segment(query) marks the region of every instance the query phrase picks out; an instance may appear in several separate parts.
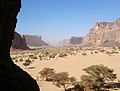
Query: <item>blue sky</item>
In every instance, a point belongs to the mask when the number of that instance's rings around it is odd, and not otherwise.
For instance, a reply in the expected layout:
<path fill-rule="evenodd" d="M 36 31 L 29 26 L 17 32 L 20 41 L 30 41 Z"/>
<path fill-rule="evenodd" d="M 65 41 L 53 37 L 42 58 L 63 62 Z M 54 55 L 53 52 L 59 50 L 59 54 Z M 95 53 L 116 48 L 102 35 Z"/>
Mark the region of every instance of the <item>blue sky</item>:
<path fill-rule="evenodd" d="M 89 31 L 89 29 L 93 27 L 96 21 L 97 22 L 107 21 L 109 22 L 114 21 L 118 18 L 120 18 L 120 0 L 22 0 L 22 6 L 21 11 L 18 16 L 18 21 L 16 31 L 17 31 L 21 34 L 28 34 L 37 35 L 41 35 L 43 39 L 44 40 L 48 42 L 54 42 L 68 38 L 69 38 L 72 36 L 85 36 Z"/>

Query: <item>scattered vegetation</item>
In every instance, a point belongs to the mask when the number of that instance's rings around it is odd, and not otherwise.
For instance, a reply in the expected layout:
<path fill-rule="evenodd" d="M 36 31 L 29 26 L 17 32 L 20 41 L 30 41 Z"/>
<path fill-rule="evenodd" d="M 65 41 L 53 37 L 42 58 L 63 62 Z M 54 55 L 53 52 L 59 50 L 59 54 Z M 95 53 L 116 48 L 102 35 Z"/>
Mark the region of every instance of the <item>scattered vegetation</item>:
<path fill-rule="evenodd" d="M 61 53 L 60 52 L 59 57 L 66 57 L 68 55 L 65 53 Z"/>
<path fill-rule="evenodd" d="M 74 85 L 76 81 L 76 78 L 74 77 L 69 77 L 69 74 L 66 72 L 64 72 L 56 73 L 54 69 L 52 68 L 45 68 L 39 72 L 39 74 L 42 76 L 40 76 L 43 80 L 44 78 L 46 82 L 47 81 L 50 82 L 48 81 L 54 82 L 52 83 L 58 87 L 61 87 L 61 85 L 64 89 L 66 91 L 66 90 L 70 85 Z"/>
<path fill-rule="evenodd" d="M 42 76 L 39 77 L 45 81 L 51 82 L 58 87 L 63 87 L 65 91 L 105 91 L 106 89 L 106 87 L 112 87 L 110 82 L 114 81 L 116 78 L 116 74 L 114 74 L 114 70 L 107 67 L 103 65 L 95 65 L 88 67 L 82 70 L 86 72 L 86 74 L 81 76 L 81 80 L 78 82 L 75 81 L 77 80 L 73 77 L 70 77 L 68 73 L 66 72 L 56 73 L 56 71 L 52 68 L 45 68 L 38 73 Z M 59 47 L 61 48 L 42 48 L 38 50 L 32 51 L 28 51 L 24 53 L 20 52 L 18 56 L 16 52 L 15 55 L 17 56 L 13 56 L 12 59 L 16 62 L 23 62 L 23 65 L 27 67 L 28 66 L 33 62 L 41 60 L 41 61 L 48 60 L 54 60 L 56 58 L 64 58 L 70 55 L 71 56 L 82 55 L 84 56 L 92 54 L 96 55 L 97 53 L 106 54 L 109 56 L 113 54 L 118 54 L 120 49 L 119 47 L 117 48 L 89 48 L 73 47 L 69 47 L 65 48 Z M 70 85 L 74 86 L 74 88 L 69 88 Z M 35 67 L 29 67 L 29 69 L 33 69 Z M 73 90 L 76 89 L 78 90 Z"/>
<path fill-rule="evenodd" d="M 66 90 L 69 86 L 74 84 L 76 81 L 75 77 L 69 77 L 69 74 L 66 72 L 62 72 L 60 73 L 56 73 L 52 78 L 53 84 L 57 86 L 57 87 L 61 87 L 61 85 L 64 89 L 64 91 L 66 91 Z"/>

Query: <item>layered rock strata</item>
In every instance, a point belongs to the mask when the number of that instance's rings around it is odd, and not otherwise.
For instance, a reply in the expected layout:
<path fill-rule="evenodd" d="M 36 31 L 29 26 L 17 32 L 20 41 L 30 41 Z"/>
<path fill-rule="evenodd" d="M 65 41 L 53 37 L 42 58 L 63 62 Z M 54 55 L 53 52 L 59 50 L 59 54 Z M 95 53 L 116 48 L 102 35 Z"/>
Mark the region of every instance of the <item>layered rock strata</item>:
<path fill-rule="evenodd" d="M 116 46 L 120 46 L 120 18 L 118 19 L 114 22 L 100 22 L 95 24 L 95 25 L 83 39 L 82 45 L 87 46 L 106 46 L 111 47 Z"/>

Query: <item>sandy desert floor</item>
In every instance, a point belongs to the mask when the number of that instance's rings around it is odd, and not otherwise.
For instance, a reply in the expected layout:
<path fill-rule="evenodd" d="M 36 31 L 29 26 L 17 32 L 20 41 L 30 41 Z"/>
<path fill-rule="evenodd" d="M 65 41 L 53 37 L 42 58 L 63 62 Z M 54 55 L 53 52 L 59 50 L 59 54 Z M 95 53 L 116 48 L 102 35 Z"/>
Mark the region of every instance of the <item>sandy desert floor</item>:
<path fill-rule="evenodd" d="M 38 73 L 39 72 L 44 68 L 46 67 L 53 68 L 57 71 L 55 72 L 64 72 L 64 71 L 69 73 L 70 76 L 74 76 L 78 80 L 80 80 L 80 76 L 84 74 L 85 74 L 83 70 L 82 72 L 82 69 L 92 65 L 98 64 L 102 64 L 109 67 L 110 68 L 114 69 L 114 73 L 116 73 L 118 78 L 117 79 L 117 80 L 120 79 L 120 53 L 111 55 L 111 56 L 106 55 L 108 54 L 100 53 L 96 53 L 92 54 L 88 51 L 86 56 L 84 56 L 80 54 L 79 54 L 75 56 L 67 56 L 66 58 L 62 58 L 50 60 L 46 60 L 42 61 L 38 60 L 32 63 L 29 67 L 36 67 L 33 69 L 28 69 L 28 67 L 23 66 L 23 64 L 19 62 L 15 63 L 18 65 L 23 69 L 29 73 L 33 78 L 37 79 Z M 59 88 L 53 85 L 52 83 L 48 82 L 39 81 L 38 83 L 40 87 L 41 91 L 63 91 L 62 88 Z"/>

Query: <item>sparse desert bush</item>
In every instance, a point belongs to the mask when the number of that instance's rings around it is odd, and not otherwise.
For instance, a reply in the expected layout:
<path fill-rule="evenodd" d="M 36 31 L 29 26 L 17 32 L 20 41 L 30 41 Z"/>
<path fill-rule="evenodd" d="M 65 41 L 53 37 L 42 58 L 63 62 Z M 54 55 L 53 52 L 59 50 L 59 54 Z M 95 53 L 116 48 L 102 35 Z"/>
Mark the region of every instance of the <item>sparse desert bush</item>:
<path fill-rule="evenodd" d="M 107 67 L 103 65 L 94 65 L 89 67 L 88 67 L 84 69 L 83 70 L 89 75 L 82 75 L 81 78 L 81 82 L 80 83 L 81 87 L 85 88 L 84 89 L 84 91 L 105 91 L 104 85 L 106 82 L 113 81 L 116 79 L 116 74 L 114 74 L 114 70 Z"/>
<path fill-rule="evenodd" d="M 26 58 L 25 63 L 22 64 L 27 67 L 28 66 L 33 62 L 29 59 L 27 59 Z"/>
<path fill-rule="evenodd" d="M 94 53 L 98 53 L 96 50 Z"/>
<path fill-rule="evenodd" d="M 84 52 L 83 51 L 82 55 L 85 56 L 88 54 Z"/>
<path fill-rule="evenodd" d="M 62 73 L 57 73 L 54 75 L 52 77 L 53 84 L 57 86 L 57 87 L 61 87 L 61 85 L 64 89 L 64 91 L 66 91 L 66 90 L 69 86 L 74 84 L 76 82 L 76 78 L 74 77 L 69 77 L 69 74 L 66 72 L 60 72 Z"/>
<path fill-rule="evenodd" d="M 30 61 L 33 62 L 34 62 L 34 60 Z"/>
<path fill-rule="evenodd" d="M 33 59 L 37 59 L 37 56 L 33 55 L 29 55 L 29 58 Z"/>
<path fill-rule="evenodd" d="M 15 62 L 18 62 L 17 58 L 16 60 L 15 58 Z"/>
<path fill-rule="evenodd" d="M 120 52 L 112 50 L 112 54 L 115 54 L 113 53 L 117 54 Z"/>
<path fill-rule="evenodd" d="M 37 59 L 37 56 L 34 56 L 33 59 Z"/>
<path fill-rule="evenodd" d="M 57 54 L 53 53 L 49 55 L 49 58 L 55 58 Z"/>
<path fill-rule="evenodd" d="M 30 57 L 32 59 L 34 55 L 29 55 L 29 59 Z"/>
<path fill-rule="evenodd" d="M 90 53 L 93 54 L 93 52 Z"/>
<path fill-rule="evenodd" d="M 102 53 L 106 51 L 104 50 L 100 50 L 101 53 L 102 51 Z"/>
<path fill-rule="evenodd" d="M 20 57 L 19 62 L 23 62 L 23 58 L 21 58 Z"/>
<path fill-rule="evenodd" d="M 16 60 L 16 57 L 12 57 L 12 60 Z"/>
<path fill-rule="evenodd" d="M 40 77 L 46 80 L 49 79 L 55 74 L 55 70 L 52 68 L 44 68 L 44 69 L 39 72 L 39 74 L 42 76 Z"/>
<path fill-rule="evenodd" d="M 46 50 L 44 54 L 46 55 L 49 55 L 49 52 L 47 51 Z"/>
<path fill-rule="evenodd" d="M 120 47 L 118 47 L 119 52 L 120 51 Z"/>
<path fill-rule="evenodd" d="M 113 50 L 117 50 L 117 48 L 116 47 L 112 47 Z"/>
<path fill-rule="evenodd" d="M 61 53 L 60 52 L 59 57 L 64 57 L 69 56 L 65 53 Z"/>

